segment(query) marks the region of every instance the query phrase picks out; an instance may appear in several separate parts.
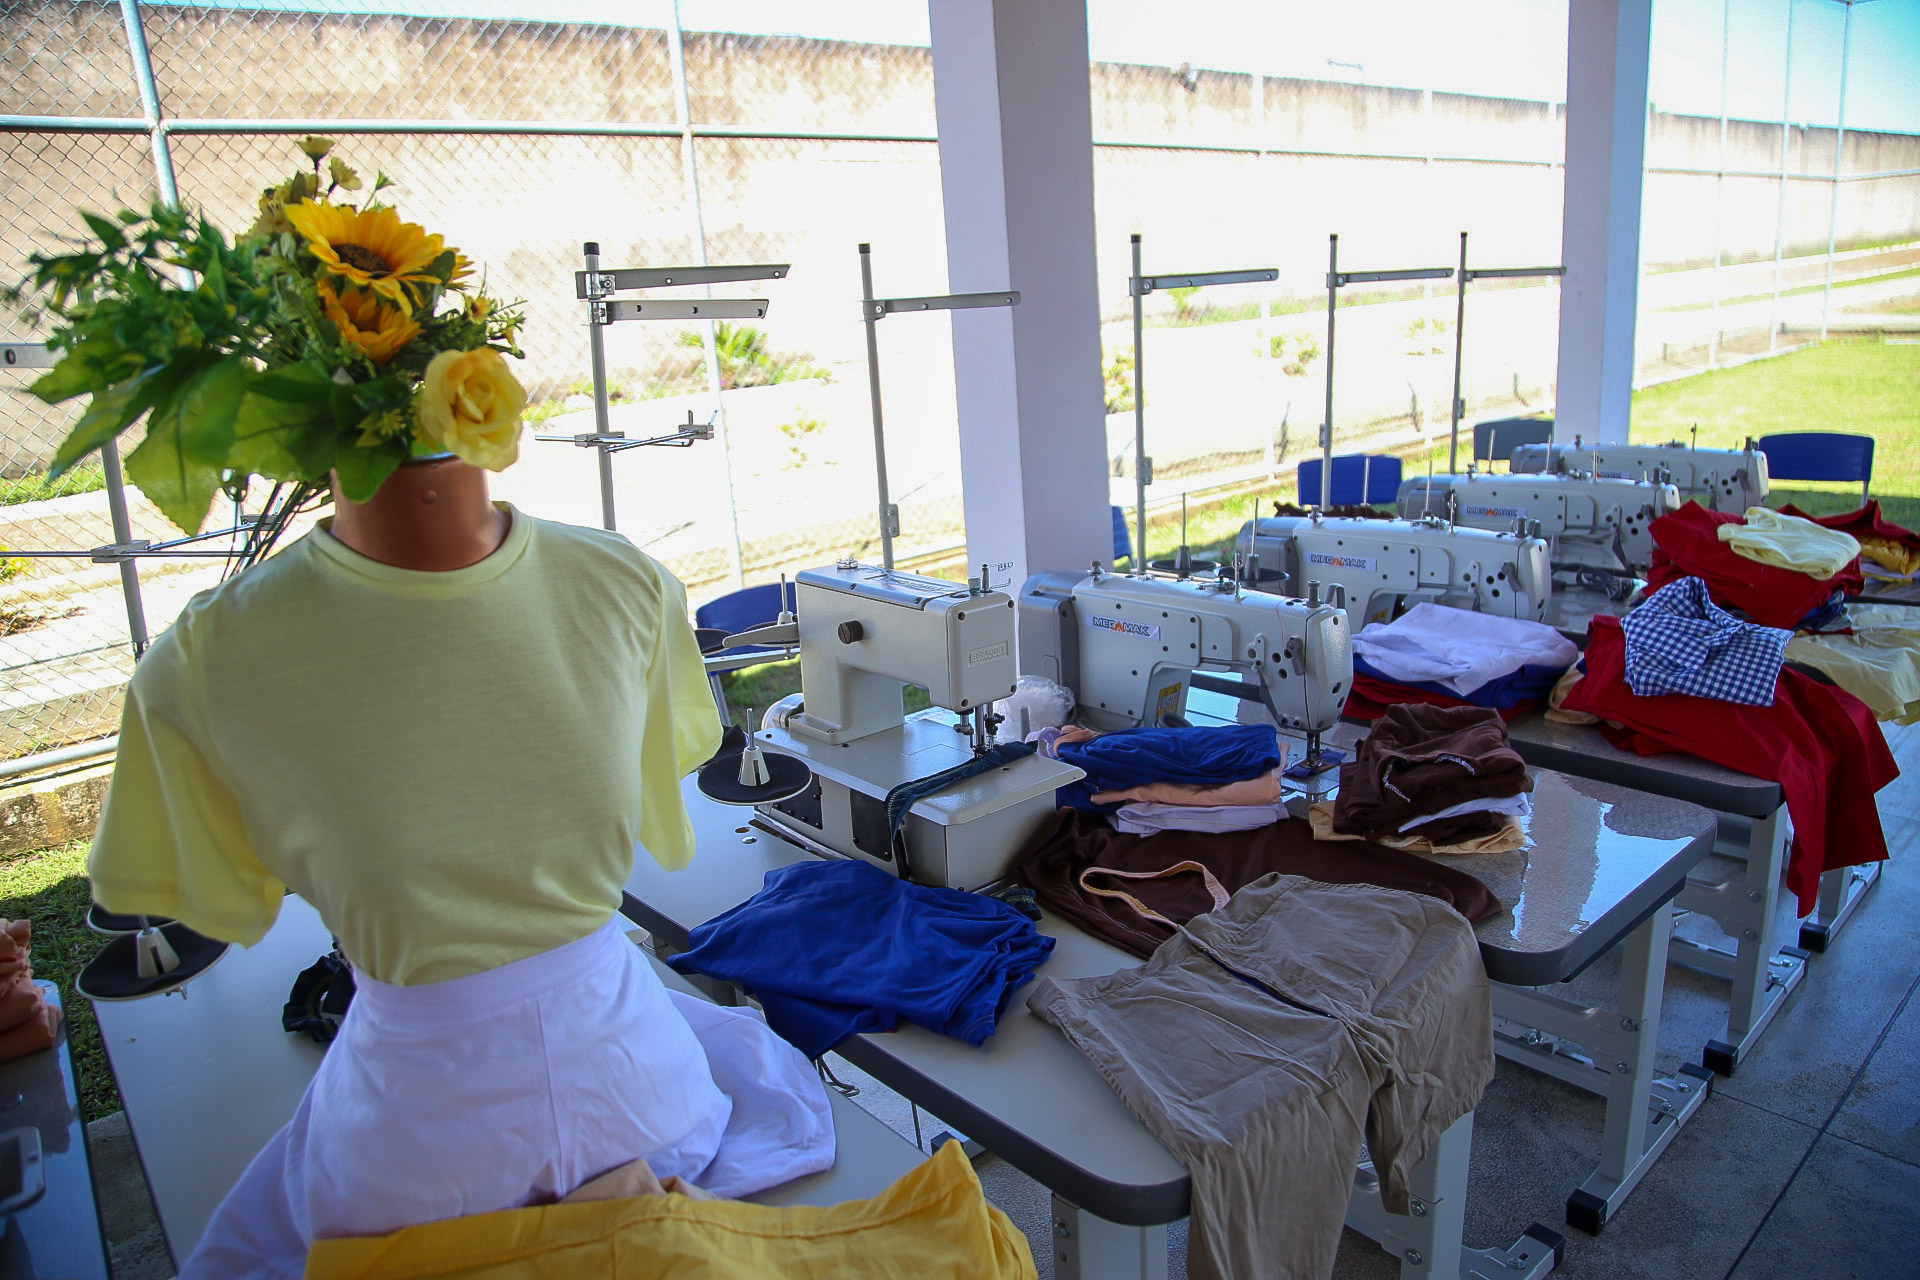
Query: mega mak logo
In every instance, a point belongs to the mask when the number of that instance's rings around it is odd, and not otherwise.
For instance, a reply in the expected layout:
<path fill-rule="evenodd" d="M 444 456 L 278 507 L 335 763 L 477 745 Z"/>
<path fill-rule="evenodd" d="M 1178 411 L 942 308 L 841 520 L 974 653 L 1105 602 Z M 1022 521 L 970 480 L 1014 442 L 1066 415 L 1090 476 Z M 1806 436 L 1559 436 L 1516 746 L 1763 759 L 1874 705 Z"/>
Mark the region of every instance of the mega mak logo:
<path fill-rule="evenodd" d="M 1307 558 L 1308 564 L 1333 568 L 1352 569 L 1368 573 L 1375 572 L 1377 563 L 1374 558 L 1318 552 L 1309 552 Z"/>
<path fill-rule="evenodd" d="M 1158 639 L 1161 631 L 1158 626 L 1137 623 L 1100 615 L 1093 615 L 1088 618 L 1088 625 L 1093 628 L 1146 639 Z"/>

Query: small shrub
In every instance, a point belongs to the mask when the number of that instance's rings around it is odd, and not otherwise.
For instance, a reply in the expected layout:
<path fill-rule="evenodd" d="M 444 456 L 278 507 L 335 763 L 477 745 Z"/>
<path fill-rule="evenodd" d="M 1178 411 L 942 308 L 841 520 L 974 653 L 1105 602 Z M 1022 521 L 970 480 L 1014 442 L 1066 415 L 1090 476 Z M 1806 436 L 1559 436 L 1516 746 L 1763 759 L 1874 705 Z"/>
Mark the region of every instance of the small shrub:
<path fill-rule="evenodd" d="M 1256 353 L 1281 362 L 1280 370 L 1287 377 L 1304 377 L 1320 354 L 1317 338 L 1309 333 L 1282 333 L 1269 337 L 1265 353 L 1260 353 L 1256 348 Z"/>
<path fill-rule="evenodd" d="M 1134 408 L 1134 359 L 1131 351 L 1113 351 L 1106 354 L 1103 366 L 1105 409 L 1108 414 L 1131 412 Z"/>
<path fill-rule="evenodd" d="M 788 449 L 789 457 L 783 468 L 791 469 L 803 466 L 808 460 L 808 455 L 803 447 L 805 441 L 824 429 L 825 423 L 803 412 L 800 416 L 779 425 L 778 429 L 789 441 Z"/>

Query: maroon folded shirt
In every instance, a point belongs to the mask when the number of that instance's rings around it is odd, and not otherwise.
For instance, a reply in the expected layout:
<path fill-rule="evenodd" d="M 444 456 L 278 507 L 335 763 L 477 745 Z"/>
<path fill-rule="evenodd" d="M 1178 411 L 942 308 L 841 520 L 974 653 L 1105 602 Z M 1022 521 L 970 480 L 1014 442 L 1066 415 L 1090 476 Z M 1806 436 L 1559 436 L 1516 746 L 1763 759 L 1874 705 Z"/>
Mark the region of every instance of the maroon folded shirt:
<path fill-rule="evenodd" d="M 1787 668 L 1782 670 L 1772 707 L 1757 707 L 1686 695 L 1639 697 L 1624 680 L 1624 639 L 1619 619 L 1599 614 L 1591 620 L 1585 674 L 1564 701 L 1565 709 L 1590 713 L 1626 726 L 1628 733 L 1602 729 L 1617 746 L 1651 756 L 1664 747 L 1686 751 L 1712 762 L 1781 784 L 1795 832 L 1786 878 L 1804 917 L 1816 907 L 1820 875 L 1830 869 L 1885 859 L 1888 855 L 1874 793 L 1900 775 L 1878 723 L 1860 699 Z"/>
<path fill-rule="evenodd" d="M 1801 572 L 1748 559 L 1717 538 L 1722 524 L 1744 524 L 1743 516 L 1711 511 L 1690 501 L 1677 512 L 1657 519 L 1648 527 L 1655 542 L 1653 564 L 1648 575 L 1648 594 L 1689 575 L 1705 580 L 1713 600 L 1725 608 L 1738 610 L 1759 625 L 1790 629 L 1815 608 L 1825 603 L 1835 589 L 1857 595 L 1865 585 L 1856 560 L 1839 574 L 1823 582 Z"/>

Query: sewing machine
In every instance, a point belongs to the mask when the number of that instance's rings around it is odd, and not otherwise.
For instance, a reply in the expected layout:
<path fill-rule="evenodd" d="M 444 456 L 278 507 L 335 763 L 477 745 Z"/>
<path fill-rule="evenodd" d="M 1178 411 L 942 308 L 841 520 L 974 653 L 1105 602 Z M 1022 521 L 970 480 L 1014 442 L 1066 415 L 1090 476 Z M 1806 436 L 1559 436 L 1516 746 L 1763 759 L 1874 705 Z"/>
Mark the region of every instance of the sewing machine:
<path fill-rule="evenodd" d="M 1642 574 L 1650 566 L 1653 546 L 1649 528 L 1652 521 L 1679 508 L 1680 496 L 1674 484 L 1594 476 L 1584 473 L 1505 475 L 1470 473 L 1408 478 L 1399 490 L 1399 513 L 1406 520 L 1432 515 L 1469 527 L 1505 531 L 1522 520 L 1531 536 L 1544 538 L 1551 548 L 1553 567 Z"/>
<path fill-rule="evenodd" d="M 914 804 L 897 841 L 886 816 L 886 797 L 892 788 L 967 763 L 989 748 L 998 722 L 991 705 L 1016 689 L 1014 601 L 1004 593 L 843 560 L 832 566 L 804 571 L 796 577 L 796 620 L 742 634 L 736 643 L 799 643 L 802 692 L 771 707 L 756 737 L 765 748 L 799 757 L 816 775 L 808 791 L 757 807 L 762 818 L 805 847 L 840 856 L 860 857 L 920 883 L 974 889 L 1002 878 L 1012 857 L 1053 810 L 1053 791 L 1081 777 L 1081 770 L 1041 756 L 1028 757 L 970 778 Z M 903 713 L 903 691 L 909 683 L 926 689 L 935 708 L 909 716 Z"/>
<path fill-rule="evenodd" d="M 1579 470 L 1601 478 L 1643 480 L 1674 484 L 1682 501 L 1697 499 L 1710 510 L 1741 512 L 1762 502 L 1770 490 L 1767 457 L 1749 441 L 1743 450 L 1693 448 L 1680 440 L 1658 445 L 1609 444 L 1596 446 L 1545 444 L 1522 445 L 1511 456 L 1512 473 L 1563 474 Z"/>
<path fill-rule="evenodd" d="M 1235 547 L 1242 557 L 1257 557 L 1258 575 L 1247 575 L 1249 588 L 1303 597 L 1314 580 L 1330 594 L 1334 585 L 1342 586 L 1354 626 L 1390 621 L 1414 604 L 1424 601 L 1539 622 L 1553 590 L 1547 544 L 1540 538 L 1450 524 L 1438 518 L 1383 520 L 1312 515 L 1261 518 L 1243 525 Z"/>
<path fill-rule="evenodd" d="M 1049 572 L 1031 576 L 1023 586 L 1019 605 L 1021 670 L 1050 678 L 1075 692 L 1078 720 L 1096 729 L 1111 729 L 1182 722 L 1190 685 L 1260 703 L 1280 727 L 1304 733 L 1308 743 L 1308 769 L 1320 767 L 1319 735 L 1336 725 L 1351 685 L 1352 662 L 1347 619 L 1339 594 L 1322 604 L 1317 583 L 1306 600 L 1243 591 L 1232 579 L 1181 579 L 1110 574 L 1095 566 L 1088 576 Z M 1201 667 L 1231 670 L 1251 679 L 1227 680 L 1202 674 Z"/>

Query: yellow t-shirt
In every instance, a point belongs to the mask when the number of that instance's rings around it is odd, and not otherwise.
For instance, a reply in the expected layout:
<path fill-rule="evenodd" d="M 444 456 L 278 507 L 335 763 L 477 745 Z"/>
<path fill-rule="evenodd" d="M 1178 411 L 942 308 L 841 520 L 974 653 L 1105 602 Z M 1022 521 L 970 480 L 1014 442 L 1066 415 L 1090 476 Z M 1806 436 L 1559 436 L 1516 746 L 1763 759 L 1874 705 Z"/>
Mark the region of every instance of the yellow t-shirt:
<path fill-rule="evenodd" d="M 319 528 L 266 562 L 195 598 L 141 659 L 128 692 L 115 770 L 89 863 L 95 899 L 111 911 L 172 916 L 215 938 L 251 945 L 271 927 L 288 887 L 312 903 L 358 969 L 389 984 L 430 984 L 487 970 L 585 937 L 616 911 L 638 842 L 670 870 L 686 865 L 693 845 L 679 781 L 718 747 L 719 720 L 687 617 L 684 587 L 661 566 L 615 533 L 532 519 L 503 505 L 511 520 L 505 542 L 481 563 L 449 572 L 408 571 L 367 559 Z"/>

